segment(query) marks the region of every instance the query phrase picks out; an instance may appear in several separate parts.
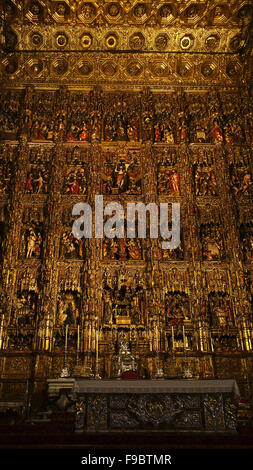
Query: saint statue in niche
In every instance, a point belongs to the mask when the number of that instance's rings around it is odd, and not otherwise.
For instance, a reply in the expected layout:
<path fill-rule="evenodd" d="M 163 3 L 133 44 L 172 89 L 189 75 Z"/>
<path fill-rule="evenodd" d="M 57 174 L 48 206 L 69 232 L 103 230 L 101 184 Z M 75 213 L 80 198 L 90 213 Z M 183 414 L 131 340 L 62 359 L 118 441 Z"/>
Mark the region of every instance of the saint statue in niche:
<path fill-rule="evenodd" d="M 65 293 L 61 293 L 59 302 L 58 303 L 58 323 L 65 326 L 68 325 L 75 325 L 80 322 L 79 321 L 79 294 L 75 292 L 69 292 Z"/>

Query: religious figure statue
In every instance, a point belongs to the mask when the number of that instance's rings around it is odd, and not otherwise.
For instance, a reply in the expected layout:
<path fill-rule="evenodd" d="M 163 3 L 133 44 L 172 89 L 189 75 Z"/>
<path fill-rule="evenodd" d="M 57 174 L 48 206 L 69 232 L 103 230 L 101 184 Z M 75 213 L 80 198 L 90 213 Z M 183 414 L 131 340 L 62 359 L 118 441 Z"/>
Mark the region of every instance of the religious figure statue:
<path fill-rule="evenodd" d="M 251 174 L 248 168 L 244 166 L 238 166 L 231 166 L 230 172 L 231 176 L 231 188 L 235 196 L 240 195 L 249 195 L 253 194 L 253 184 Z"/>
<path fill-rule="evenodd" d="M 196 196 L 215 196 L 217 195 L 216 186 L 216 180 L 214 170 L 212 166 L 208 166 L 204 164 L 196 165 L 194 177 L 195 187 L 195 192 Z"/>
<path fill-rule="evenodd" d="M 74 237 L 71 230 L 67 230 L 63 232 L 61 239 L 61 255 L 68 259 L 83 259 L 84 255 L 84 239 L 79 239 Z"/>
<path fill-rule="evenodd" d="M 140 240 L 138 239 L 132 239 L 132 238 L 128 240 L 127 245 L 127 252 L 129 256 L 129 259 L 137 259 L 135 260 L 141 259 L 141 247 Z"/>
<path fill-rule="evenodd" d="M 223 258 L 225 253 L 224 252 L 224 247 L 223 242 L 220 231 L 213 223 L 209 224 L 201 225 L 201 230 L 202 248 L 203 258 L 210 261 L 213 260 L 218 260 Z"/>
<path fill-rule="evenodd" d="M 179 181 L 179 174 L 177 170 L 166 165 L 162 164 L 161 163 L 158 167 L 158 192 L 161 194 L 167 194 L 173 196 L 179 196 L 180 194 Z"/>
<path fill-rule="evenodd" d="M 79 295 L 76 293 L 70 292 L 72 293 L 68 292 L 64 293 L 62 291 L 59 297 L 58 308 L 58 324 L 66 326 L 67 325 L 76 325 L 79 321 L 79 309 L 78 305 L 79 301 Z"/>
<path fill-rule="evenodd" d="M 189 320 L 189 301 L 188 297 L 185 293 L 177 292 L 168 292 L 165 296 L 165 307 L 166 321 L 168 326 L 178 326 L 182 324 L 185 320 Z"/>
<path fill-rule="evenodd" d="M 209 296 L 209 307 L 211 318 L 211 325 L 219 327 L 225 327 L 229 325 L 232 326 L 233 324 L 233 318 L 229 300 L 227 294 L 218 293 L 214 293 Z"/>

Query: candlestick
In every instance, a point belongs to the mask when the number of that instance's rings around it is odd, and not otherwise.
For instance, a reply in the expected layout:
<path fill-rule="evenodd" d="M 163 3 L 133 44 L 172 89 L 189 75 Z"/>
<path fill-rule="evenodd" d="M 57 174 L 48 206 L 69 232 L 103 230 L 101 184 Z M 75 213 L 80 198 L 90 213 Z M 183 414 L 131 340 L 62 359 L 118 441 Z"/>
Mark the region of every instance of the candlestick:
<path fill-rule="evenodd" d="M 166 352 L 168 349 L 168 344 L 166 330 L 164 330 L 164 348 Z"/>
<path fill-rule="evenodd" d="M 96 363 L 95 376 L 94 378 L 98 380 L 102 378 L 100 376 L 99 373 L 99 354 L 98 356 L 99 350 L 99 331 L 97 328 L 96 335 Z"/>
<path fill-rule="evenodd" d="M 52 348 L 53 338 L 53 326 L 50 331 L 50 346 L 49 350 L 51 353 Z"/>
<path fill-rule="evenodd" d="M 252 345 L 250 331 L 251 330 L 247 329 L 248 336 L 249 348 L 252 349 Z"/>
<path fill-rule="evenodd" d="M 202 328 L 201 323 L 199 320 L 199 325 L 200 341 L 200 348 L 202 352 L 204 350 L 203 345 L 203 341 Z"/>
<path fill-rule="evenodd" d="M 152 353 L 152 333 L 150 330 L 149 336 L 150 350 Z"/>
<path fill-rule="evenodd" d="M 45 329 L 43 325 L 42 331 L 42 335 L 41 346 L 43 350 L 44 347 L 44 341 Z"/>
<path fill-rule="evenodd" d="M 49 349 L 49 320 L 50 322 L 49 318 L 49 314 L 46 321 L 46 325 L 45 340 L 45 348 L 46 350 Z"/>
<path fill-rule="evenodd" d="M 1 326 L 0 335 L 0 349 L 2 348 L 3 342 L 3 333 L 4 317 L 4 313 L 2 316 Z"/>
<path fill-rule="evenodd" d="M 239 335 L 241 343 L 242 351 L 246 350 L 245 349 L 244 346 L 243 336 L 240 328 L 239 333 Z"/>
<path fill-rule="evenodd" d="M 98 340 L 99 338 L 98 333 L 98 329 L 96 332 L 96 361 L 98 361 Z"/>
<path fill-rule="evenodd" d="M 188 366 L 188 363 L 186 355 L 186 338 L 184 324 L 183 326 L 183 333 L 184 351 L 184 366 L 183 377 L 186 379 L 190 379 L 192 378 L 192 374 Z"/>
<path fill-rule="evenodd" d="M 164 373 L 162 368 L 160 368 L 159 353 L 159 334 L 157 324 L 155 328 L 156 336 L 156 343 L 157 361 L 157 365 L 155 377 L 157 379 L 163 379 L 164 377 Z"/>
<path fill-rule="evenodd" d="M 88 331 L 88 349 L 90 352 L 91 346 L 91 324 L 89 324 Z"/>
<path fill-rule="evenodd" d="M 77 351 L 76 364 L 78 367 L 79 362 L 79 358 L 80 342 L 80 326 L 78 323 L 77 330 Z"/>
<path fill-rule="evenodd" d="M 91 337 L 92 339 L 91 350 L 95 352 L 96 348 L 96 335 L 95 324 L 93 324 Z"/>
<path fill-rule="evenodd" d="M 64 359 L 64 363 L 63 368 L 60 375 L 61 378 L 69 377 L 70 376 L 69 371 L 67 367 L 67 356 L 68 338 L 68 325 L 69 327 L 68 323 L 66 326 L 65 333 L 65 348 Z"/>
<path fill-rule="evenodd" d="M 86 353 L 87 349 L 87 328 L 85 323 L 84 332 L 84 350 Z"/>
<path fill-rule="evenodd" d="M 184 350 L 186 348 L 185 337 L 185 333 L 184 324 L 183 327 L 183 338 Z"/>
<path fill-rule="evenodd" d="M 66 325 L 65 334 L 65 350 L 67 350 L 68 340 L 68 324 Z"/>
<path fill-rule="evenodd" d="M 79 354 L 80 344 L 80 326 L 78 323 L 77 332 L 77 351 Z"/>
<path fill-rule="evenodd" d="M 173 351 L 175 347 L 174 336 L 174 328 L 172 325 L 172 347 Z"/>

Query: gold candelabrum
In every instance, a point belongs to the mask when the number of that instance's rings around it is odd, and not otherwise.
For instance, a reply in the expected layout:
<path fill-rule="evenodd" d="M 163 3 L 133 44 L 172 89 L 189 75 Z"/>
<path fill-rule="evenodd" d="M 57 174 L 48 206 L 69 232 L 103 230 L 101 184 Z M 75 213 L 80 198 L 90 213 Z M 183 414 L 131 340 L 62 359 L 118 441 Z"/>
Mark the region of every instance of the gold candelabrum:
<path fill-rule="evenodd" d="M 83 375 L 83 370 L 84 368 L 82 364 L 80 364 L 80 326 L 78 323 L 77 330 L 77 342 L 76 359 L 76 363 L 74 368 L 73 375 L 75 377 L 79 377 Z"/>
<path fill-rule="evenodd" d="M 65 327 L 65 339 L 64 356 L 64 361 L 63 368 L 60 375 L 61 378 L 66 378 L 70 377 L 69 369 L 68 369 L 67 365 L 68 347 L 68 330 L 69 326 L 68 323 Z"/>
<path fill-rule="evenodd" d="M 95 374 L 94 378 L 97 380 L 100 380 L 101 378 L 101 376 L 99 374 L 99 327 L 97 327 L 96 332 L 96 355 L 95 370 Z"/>
<path fill-rule="evenodd" d="M 0 326 L 0 349 L 3 349 L 4 347 L 4 328 L 5 316 L 6 315 L 2 314 Z"/>
<path fill-rule="evenodd" d="M 101 379 L 99 372 L 99 335 L 101 338 L 101 331 L 99 331 L 99 326 L 98 317 L 95 316 L 92 320 L 86 317 L 86 324 L 84 330 L 84 339 L 83 343 L 84 349 L 84 360 L 83 364 L 80 364 L 80 325 L 77 326 L 77 343 L 76 364 L 74 369 L 73 376 L 78 377 L 92 378 L 97 379 Z M 92 355 L 95 351 L 95 372 L 93 372 L 92 367 Z"/>
<path fill-rule="evenodd" d="M 169 349 L 167 339 L 168 330 L 161 332 L 163 326 L 159 324 L 159 321 L 153 321 L 144 331 L 144 341 L 155 360 L 155 369 L 151 368 L 153 372 L 152 376 L 156 379 L 165 379 L 163 359 L 160 354 L 170 351 L 171 355 L 170 376 L 190 379 L 194 377 L 189 366 L 189 360 L 187 352 L 189 348 L 189 332 L 185 324 L 176 327 L 171 325 L 171 345 Z M 98 318 L 94 316 L 87 319 L 86 324 L 77 326 L 76 359 L 76 363 L 73 372 L 73 376 L 99 380 L 102 378 L 99 373 L 99 358 L 100 346 L 102 338 L 102 327 L 99 323 Z M 204 320 L 200 318 L 197 322 L 196 334 L 198 338 L 198 344 L 197 349 L 199 353 L 206 353 L 215 354 L 215 344 Z M 248 351 L 252 349 L 252 332 L 246 320 L 242 319 L 240 324 L 239 333 L 239 337 L 244 351 Z M 52 327 L 48 316 L 43 323 L 42 334 L 40 338 L 41 344 L 44 349 L 50 351 L 52 343 Z M 70 377 L 70 372 L 68 366 L 69 332 L 70 325 L 65 325 L 65 332 L 64 357 L 64 362 L 60 377 Z M 0 350 L 3 346 L 4 314 L 0 322 Z M 182 368 L 180 374 L 177 368 L 177 356 L 180 363 L 182 359 Z M 111 329 L 111 333 L 117 330 L 117 324 L 116 327 Z M 205 367 L 204 362 L 206 361 L 201 361 L 202 367 Z M 177 353 L 178 348 L 179 356 Z"/>
<path fill-rule="evenodd" d="M 155 346 L 157 357 L 157 365 L 155 375 L 155 379 L 164 379 L 164 373 L 163 369 L 160 364 L 160 358 L 159 356 L 161 344 L 161 336 L 158 329 L 158 325 L 156 325 L 155 328 Z"/>
<path fill-rule="evenodd" d="M 76 364 L 74 368 L 73 375 L 75 377 L 81 377 L 90 379 L 93 378 L 93 374 L 91 366 L 91 351 L 92 341 L 91 343 L 92 335 L 92 327 L 87 317 L 86 318 L 86 328 L 84 328 L 84 356 L 83 365 L 80 361 L 80 325 L 77 326 L 77 345 L 76 360 Z"/>

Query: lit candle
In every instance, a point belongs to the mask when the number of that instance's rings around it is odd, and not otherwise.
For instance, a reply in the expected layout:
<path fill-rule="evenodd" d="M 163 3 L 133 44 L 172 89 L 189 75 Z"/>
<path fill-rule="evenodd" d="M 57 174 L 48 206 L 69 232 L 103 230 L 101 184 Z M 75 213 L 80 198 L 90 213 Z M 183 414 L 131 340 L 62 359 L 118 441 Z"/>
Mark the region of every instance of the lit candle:
<path fill-rule="evenodd" d="M 158 328 L 156 325 L 156 346 L 157 352 L 159 349 L 159 339 L 158 332 Z"/>
<path fill-rule="evenodd" d="M 49 349 L 49 315 L 47 318 L 46 324 L 46 328 L 45 343 L 45 348 L 46 350 Z"/>
<path fill-rule="evenodd" d="M 203 339 L 202 330 L 201 323 L 199 320 L 199 324 L 200 338 L 200 347 L 201 351 L 205 350 L 203 348 Z"/>

